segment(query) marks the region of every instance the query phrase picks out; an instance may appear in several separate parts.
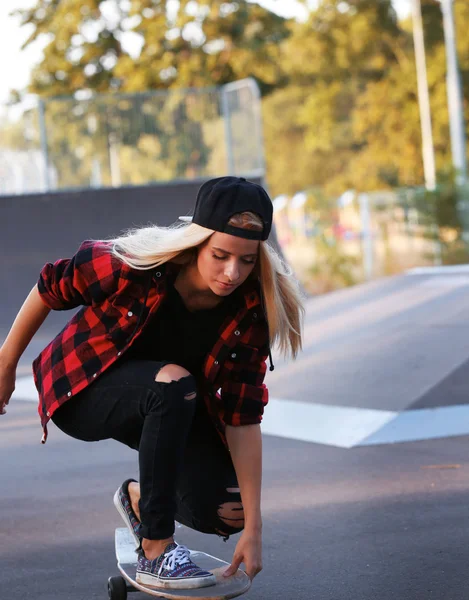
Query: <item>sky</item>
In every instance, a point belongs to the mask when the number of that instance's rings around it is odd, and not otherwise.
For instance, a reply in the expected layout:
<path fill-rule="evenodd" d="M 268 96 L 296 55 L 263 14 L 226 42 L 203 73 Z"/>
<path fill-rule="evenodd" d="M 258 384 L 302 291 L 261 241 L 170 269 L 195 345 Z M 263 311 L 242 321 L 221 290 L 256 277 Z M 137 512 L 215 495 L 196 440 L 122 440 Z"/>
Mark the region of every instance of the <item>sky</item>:
<path fill-rule="evenodd" d="M 21 50 L 21 46 L 30 33 L 30 28 L 20 27 L 18 18 L 9 16 L 10 12 L 15 9 L 28 8 L 36 4 L 36 0 L 0 0 L 0 55 L 2 59 L 0 63 L 0 104 L 5 102 L 11 89 L 24 89 L 28 83 L 31 71 L 34 65 L 41 60 L 41 43 L 36 43 L 25 50 Z M 295 0 L 259 0 L 259 3 L 285 16 L 295 16 L 301 13 L 301 9 Z M 392 0 L 399 14 L 403 16 L 408 13 L 411 0 Z"/>

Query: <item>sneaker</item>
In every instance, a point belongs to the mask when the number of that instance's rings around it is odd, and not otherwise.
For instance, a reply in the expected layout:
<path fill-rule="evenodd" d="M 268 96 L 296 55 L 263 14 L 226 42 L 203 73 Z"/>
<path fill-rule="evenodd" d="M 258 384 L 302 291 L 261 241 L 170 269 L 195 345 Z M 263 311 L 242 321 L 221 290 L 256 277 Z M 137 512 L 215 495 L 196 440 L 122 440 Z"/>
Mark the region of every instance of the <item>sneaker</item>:
<path fill-rule="evenodd" d="M 190 589 L 206 587 L 215 585 L 216 579 L 213 574 L 200 568 L 192 562 L 189 549 L 185 546 L 174 543 L 169 543 L 163 554 L 153 560 L 149 560 L 144 556 L 143 551 L 139 553 L 137 566 L 136 581 L 141 584 L 157 588 L 172 589 Z"/>
<path fill-rule="evenodd" d="M 114 504 L 119 513 L 132 534 L 135 542 L 136 548 L 140 547 L 141 537 L 139 534 L 140 528 L 140 522 L 132 508 L 128 489 L 129 483 L 136 481 L 133 479 L 128 479 L 117 490 L 113 498 Z"/>

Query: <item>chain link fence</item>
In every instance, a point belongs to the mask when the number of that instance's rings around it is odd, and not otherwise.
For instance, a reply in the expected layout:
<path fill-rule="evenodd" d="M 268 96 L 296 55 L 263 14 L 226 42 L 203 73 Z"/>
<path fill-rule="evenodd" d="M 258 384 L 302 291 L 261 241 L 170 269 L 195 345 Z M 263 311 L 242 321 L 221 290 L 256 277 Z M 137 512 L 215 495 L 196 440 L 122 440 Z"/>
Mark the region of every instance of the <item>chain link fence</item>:
<path fill-rule="evenodd" d="M 404 188 L 363 193 L 356 190 L 345 191 L 340 197 L 327 197 L 321 188 L 313 188 L 300 192 L 293 196 L 280 196 L 274 199 L 274 217 L 279 241 L 288 260 L 295 268 L 296 273 L 311 293 L 320 293 L 361 282 L 404 272 L 414 267 L 458 264 L 469 262 L 469 186 L 440 185 L 432 192 L 422 187 Z"/>
<path fill-rule="evenodd" d="M 184 90 L 158 91 L 135 94 L 110 94 L 54 98 L 39 101 L 23 110 L 18 107 L 3 108 L 0 112 L 0 195 L 80 188 L 119 187 L 180 180 L 184 181 L 227 174 L 262 177 L 265 173 L 259 88 L 253 79 L 246 79 L 222 87 Z"/>

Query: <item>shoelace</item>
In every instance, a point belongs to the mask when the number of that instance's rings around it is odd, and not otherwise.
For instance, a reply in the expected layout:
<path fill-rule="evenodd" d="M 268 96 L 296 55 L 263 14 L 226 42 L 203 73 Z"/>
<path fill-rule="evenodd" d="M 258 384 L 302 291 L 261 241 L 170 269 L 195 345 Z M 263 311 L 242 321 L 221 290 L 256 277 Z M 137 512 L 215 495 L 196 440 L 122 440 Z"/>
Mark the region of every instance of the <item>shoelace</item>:
<path fill-rule="evenodd" d="M 183 565 L 191 562 L 190 557 L 190 551 L 186 546 L 182 545 L 178 545 L 175 549 L 166 554 L 163 560 L 158 572 L 159 577 L 164 569 L 171 571 L 178 565 Z"/>

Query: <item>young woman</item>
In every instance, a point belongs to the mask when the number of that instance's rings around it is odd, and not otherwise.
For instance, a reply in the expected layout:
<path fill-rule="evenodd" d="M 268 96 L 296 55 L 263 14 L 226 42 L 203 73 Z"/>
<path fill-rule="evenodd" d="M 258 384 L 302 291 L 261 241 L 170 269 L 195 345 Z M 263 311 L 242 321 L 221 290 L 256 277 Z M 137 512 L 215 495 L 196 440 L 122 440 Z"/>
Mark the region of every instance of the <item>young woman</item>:
<path fill-rule="evenodd" d="M 198 531 L 225 537 L 243 531 L 226 576 L 232 575 L 243 561 L 251 579 L 261 570 L 261 418 L 269 396 L 263 382 L 272 343 L 295 357 L 301 346 L 301 302 L 296 283 L 273 250 L 266 243 L 272 224 L 272 202 L 263 188 L 242 178 L 224 177 L 207 181 L 199 191 L 192 223 L 163 228 L 154 226 L 130 231 L 127 235 L 108 241 L 85 241 L 72 258 L 45 265 L 36 284 L 21 309 L 0 352 L 0 415 L 4 413 L 14 389 L 16 367 L 23 351 L 50 311 L 82 307 L 33 363 L 45 443 L 50 418 L 66 434 L 86 442 L 112 438 L 139 451 L 140 483 L 126 479 L 114 496 L 114 504 L 134 536 L 138 554 L 137 581 L 156 587 L 181 589 L 213 585 L 215 577 L 192 563 L 188 549 L 174 542 L 175 520 Z"/>

